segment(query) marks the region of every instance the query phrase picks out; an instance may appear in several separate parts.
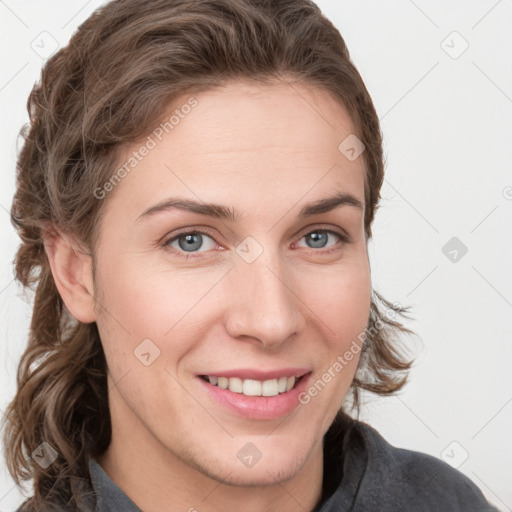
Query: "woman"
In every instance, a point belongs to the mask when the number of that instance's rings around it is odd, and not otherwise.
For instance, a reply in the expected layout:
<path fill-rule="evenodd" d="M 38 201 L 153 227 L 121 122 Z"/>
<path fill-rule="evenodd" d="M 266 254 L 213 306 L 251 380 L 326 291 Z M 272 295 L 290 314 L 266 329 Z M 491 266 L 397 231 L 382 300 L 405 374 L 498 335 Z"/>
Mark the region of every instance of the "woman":
<path fill-rule="evenodd" d="M 401 389 L 411 365 L 399 344 L 399 334 L 412 333 L 394 318 L 407 310 L 389 302 L 372 289 L 367 246 L 383 180 L 382 143 L 377 113 L 339 33 L 308 0 L 116 0 L 99 9 L 79 29 L 68 46 L 49 59 L 29 100 L 31 122 L 18 163 L 18 182 L 11 215 L 22 240 L 16 259 L 17 279 L 36 288 L 29 343 L 19 368 L 18 391 L 6 414 L 4 440 L 9 470 L 16 481 L 34 478 L 34 495 L 18 510 L 114 510 L 129 511 L 198 510 L 290 511 L 493 510 L 470 479 L 432 456 L 392 447 L 371 427 L 348 414 L 359 409 L 359 389 L 385 395 Z"/>

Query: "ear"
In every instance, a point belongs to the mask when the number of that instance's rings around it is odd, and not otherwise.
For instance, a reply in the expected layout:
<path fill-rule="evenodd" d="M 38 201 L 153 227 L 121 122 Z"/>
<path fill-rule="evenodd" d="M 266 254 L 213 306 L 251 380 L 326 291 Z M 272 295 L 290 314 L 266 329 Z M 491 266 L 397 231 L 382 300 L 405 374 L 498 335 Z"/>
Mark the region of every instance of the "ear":
<path fill-rule="evenodd" d="M 56 286 L 63 301 L 70 313 L 79 321 L 85 323 L 90 323 L 96 320 L 94 304 L 94 297 L 92 263 L 92 257 L 79 248 L 75 241 L 67 235 L 54 229 L 45 236 L 44 240 L 45 249 Z"/>

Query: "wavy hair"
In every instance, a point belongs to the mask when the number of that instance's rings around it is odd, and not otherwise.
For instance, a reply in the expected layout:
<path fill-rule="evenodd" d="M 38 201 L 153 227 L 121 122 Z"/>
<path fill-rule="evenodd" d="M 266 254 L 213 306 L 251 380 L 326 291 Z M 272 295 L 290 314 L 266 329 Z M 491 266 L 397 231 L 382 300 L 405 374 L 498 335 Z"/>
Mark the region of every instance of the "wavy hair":
<path fill-rule="evenodd" d="M 83 494 L 90 484 L 87 459 L 105 452 L 111 439 L 107 383 L 107 367 L 96 323 L 84 324 L 74 319 L 65 307 L 55 285 L 43 243 L 52 226 L 72 235 L 87 251 L 94 252 L 100 217 L 108 198 L 100 201 L 93 192 L 107 182 L 118 164 L 119 149 L 140 140 L 160 121 L 163 112 L 181 96 L 223 85 L 230 80 L 241 78 L 263 84 L 275 82 L 301 83 L 329 91 L 350 113 L 357 135 L 365 147 L 365 211 L 364 224 L 367 240 L 372 237 L 371 227 L 378 205 L 385 172 L 379 118 L 361 77 L 352 62 L 341 34 L 311 0 L 115 0 L 97 9 L 77 30 L 67 45 L 47 60 L 28 100 L 29 123 L 22 128 L 23 144 L 18 154 L 16 190 L 11 209 L 11 220 L 21 239 L 14 261 L 17 281 L 35 293 L 28 342 L 17 370 L 17 392 L 5 412 L 3 442 L 8 470 L 19 487 L 21 481 L 33 479 L 34 494 L 24 510 L 58 510 L 57 504 L 88 510 Z M 374 290 L 359 365 L 350 390 L 354 407 L 359 415 L 359 390 L 367 390 L 380 395 L 390 395 L 404 386 L 412 361 L 405 358 L 400 336 L 412 332 L 394 317 L 407 314 L 407 308 L 390 303 Z M 45 441 L 59 456 L 46 469 L 37 463 L 32 454 Z"/>

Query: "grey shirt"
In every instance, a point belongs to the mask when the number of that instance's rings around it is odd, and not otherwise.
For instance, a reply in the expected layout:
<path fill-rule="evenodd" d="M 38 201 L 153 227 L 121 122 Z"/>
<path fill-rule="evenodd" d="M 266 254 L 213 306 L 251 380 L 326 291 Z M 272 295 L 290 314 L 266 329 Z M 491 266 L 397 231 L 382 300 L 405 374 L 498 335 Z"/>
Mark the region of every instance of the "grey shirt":
<path fill-rule="evenodd" d="M 335 434 L 336 429 L 332 427 L 324 438 L 324 469 L 323 492 L 321 500 L 313 512 L 428 512 L 481 512 L 500 511 L 488 503 L 479 489 L 468 477 L 441 460 L 424 453 L 393 447 L 373 428 L 364 422 L 344 419 L 344 435 Z M 89 468 L 92 485 L 97 497 L 94 512 L 142 512 L 140 508 L 115 484 L 94 458 L 89 458 Z M 20 507 L 16 512 L 28 510 Z"/>

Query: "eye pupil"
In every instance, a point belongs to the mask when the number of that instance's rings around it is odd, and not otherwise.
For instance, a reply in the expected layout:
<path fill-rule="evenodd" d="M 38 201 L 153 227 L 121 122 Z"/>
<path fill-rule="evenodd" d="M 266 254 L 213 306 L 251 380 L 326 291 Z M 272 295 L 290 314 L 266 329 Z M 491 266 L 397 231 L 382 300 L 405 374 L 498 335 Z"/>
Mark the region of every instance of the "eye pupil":
<path fill-rule="evenodd" d="M 318 248 L 324 247 L 327 242 L 327 233 L 319 231 L 314 232 L 310 233 L 305 237 L 310 239 L 313 243 L 313 247 Z"/>
<path fill-rule="evenodd" d="M 178 238 L 180 248 L 184 250 L 196 250 L 200 248 L 202 244 L 202 238 L 201 234 L 197 233 L 183 235 Z M 184 244 L 182 244 L 182 239 L 186 240 Z"/>

